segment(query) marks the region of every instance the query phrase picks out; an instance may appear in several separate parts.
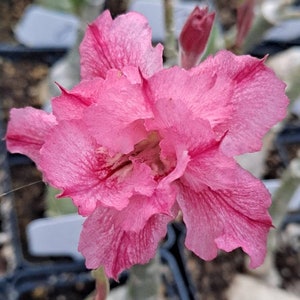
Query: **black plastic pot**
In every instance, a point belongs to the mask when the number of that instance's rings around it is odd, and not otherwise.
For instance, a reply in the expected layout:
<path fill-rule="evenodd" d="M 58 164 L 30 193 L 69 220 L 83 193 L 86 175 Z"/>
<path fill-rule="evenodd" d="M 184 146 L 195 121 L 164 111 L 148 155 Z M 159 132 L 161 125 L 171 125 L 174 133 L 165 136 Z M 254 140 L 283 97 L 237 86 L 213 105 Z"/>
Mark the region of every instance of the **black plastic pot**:
<path fill-rule="evenodd" d="M 8 44 L 0 43 L 0 56 L 12 60 L 29 59 L 32 61 L 38 61 L 46 64 L 50 66 L 54 64 L 58 60 L 64 56 L 67 53 L 68 49 L 64 48 L 31 48 L 21 45 L 12 45 Z"/>
<path fill-rule="evenodd" d="M 168 227 L 168 234 L 165 243 L 161 246 L 160 250 L 160 254 L 162 262 L 168 266 L 172 274 L 172 278 L 167 277 L 163 275 L 163 281 L 166 287 L 166 291 L 168 299 L 194 300 L 194 291 L 195 289 L 193 285 L 187 270 L 185 257 L 184 250 L 184 240 L 186 232 L 183 224 L 179 223 L 171 223 Z"/>

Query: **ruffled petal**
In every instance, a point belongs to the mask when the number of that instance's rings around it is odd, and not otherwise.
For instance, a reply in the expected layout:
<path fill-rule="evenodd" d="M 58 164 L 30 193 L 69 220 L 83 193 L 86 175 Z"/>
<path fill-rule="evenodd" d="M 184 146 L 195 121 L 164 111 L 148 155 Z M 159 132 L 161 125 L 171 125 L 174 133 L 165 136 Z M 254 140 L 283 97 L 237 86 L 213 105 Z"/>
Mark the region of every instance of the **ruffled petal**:
<path fill-rule="evenodd" d="M 117 209 L 121 209 L 127 206 L 130 197 L 134 194 L 138 194 L 151 195 L 157 184 L 154 180 L 150 167 L 144 164 L 134 164 L 129 161 L 119 161 L 120 157 L 109 157 L 105 150 L 98 145 L 93 137 L 87 134 L 87 129 L 83 122 L 76 120 L 70 121 L 61 121 L 49 137 L 41 150 L 41 166 L 45 179 L 52 185 L 62 191 L 61 197 L 71 197 L 82 215 L 90 215 L 98 204 L 113 207 Z"/>
<path fill-rule="evenodd" d="M 89 216 L 84 225 L 79 244 L 79 250 L 86 258 L 86 264 L 88 268 L 97 268 L 103 265 L 107 275 L 116 279 L 119 273 L 135 264 L 140 264 L 148 262 L 155 254 L 158 242 L 166 235 L 167 223 L 176 217 L 178 213 L 178 206 L 175 201 L 178 193 L 178 186 L 174 183 L 183 173 L 188 162 L 189 158 L 186 153 L 182 154 L 175 169 L 167 176 L 161 179 L 152 194 L 147 196 L 138 195 L 134 195 L 130 198 L 127 206 L 120 211 L 110 208 L 104 208 L 98 205 L 93 214 Z"/>
<path fill-rule="evenodd" d="M 119 72 L 110 71 L 101 90 L 98 102 L 88 108 L 85 113 L 84 119 L 88 127 L 89 132 L 94 136 L 99 143 L 116 153 L 128 153 L 134 149 L 134 145 L 148 136 L 144 126 L 144 119 L 154 116 L 151 111 L 147 106 L 144 97 L 141 85 L 137 84 L 131 84 L 127 78 Z"/>
<path fill-rule="evenodd" d="M 171 220 L 170 216 L 158 214 L 144 216 L 148 209 L 147 199 L 136 199 L 131 202 L 125 210 L 119 211 L 113 209 L 98 207 L 91 216 L 88 217 L 83 226 L 80 238 L 79 247 L 79 251 L 86 257 L 86 267 L 93 269 L 103 266 L 107 276 L 117 279 L 118 275 L 124 270 L 129 268 L 133 265 L 147 263 L 150 259 L 154 257 L 159 241 L 166 235 L 167 227 L 167 223 Z M 136 223 L 142 215 L 144 226 L 137 231 Z M 134 230 L 130 230 L 130 223 L 132 223 Z"/>
<path fill-rule="evenodd" d="M 197 67 L 192 70 L 195 76 L 221 78 L 224 87 L 220 86 L 215 90 L 215 94 L 211 95 L 219 104 L 216 103 L 211 107 L 231 105 L 232 109 L 231 115 L 227 115 L 228 121 L 226 127 L 216 128 L 214 129 L 228 132 L 222 142 L 221 146 L 224 152 L 229 156 L 241 154 L 247 152 L 252 152 L 260 150 L 262 143 L 262 138 L 270 128 L 285 117 L 288 103 L 288 99 L 285 94 L 285 84 L 275 76 L 274 72 L 264 64 L 264 61 L 247 55 L 237 56 L 228 51 L 221 51 L 213 57 L 210 57 Z M 232 94 L 223 94 L 224 89 L 230 90 Z"/>
<path fill-rule="evenodd" d="M 149 100 L 154 108 L 161 102 L 169 107 L 174 105 L 177 114 L 189 113 L 188 119 L 198 119 L 207 121 L 214 130 L 217 138 L 221 139 L 228 128 L 229 120 L 233 112 L 233 107 L 230 102 L 233 92 L 232 87 L 228 83 L 227 78 L 213 75 L 213 70 L 209 70 L 205 73 L 201 74 L 193 74 L 193 69 L 188 71 L 175 66 L 157 73 L 147 81 L 148 94 Z M 159 115 L 162 115 L 163 111 L 160 109 Z M 164 114 L 168 114 L 167 109 Z M 183 124 L 186 122 L 182 119 Z"/>
<path fill-rule="evenodd" d="M 60 96 L 53 98 L 51 102 L 53 114 L 56 116 L 57 120 L 61 120 L 82 119 L 83 115 L 85 109 L 98 100 L 100 91 L 103 87 L 103 78 L 95 78 L 90 80 L 82 81 L 71 90 L 69 91 L 60 86 L 62 94 Z"/>
<path fill-rule="evenodd" d="M 183 151 L 187 151 L 188 155 L 192 157 L 207 150 L 208 148 L 215 147 L 219 144 L 217 137 L 213 131 L 210 124 L 207 120 L 197 118 L 189 107 L 179 99 L 172 96 L 175 96 L 171 93 L 170 98 L 152 98 L 155 102 L 155 106 L 152 107 L 154 117 L 153 119 L 145 120 L 146 129 L 158 131 L 162 139 L 160 144 L 162 156 L 169 159 L 176 156 Z"/>
<path fill-rule="evenodd" d="M 190 110 L 191 118 L 207 120 L 210 124 L 218 139 L 222 140 L 222 149 L 229 156 L 260 150 L 263 135 L 275 124 L 285 116 L 288 100 L 284 93 L 285 85 L 282 81 L 278 79 L 272 71 L 264 65 L 264 61 L 248 56 L 236 56 L 226 51 L 221 51 L 213 57 L 207 59 L 197 67 L 187 71 L 175 67 L 158 72 L 148 80 L 149 98 L 153 102 L 152 106 L 156 106 L 157 101 L 172 102 L 179 102 Z"/>
<path fill-rule="evenodd" d="M 175 217 L 177 214 L 176 210 L 178 210 L 178 206 L 175 201 L 178 193 L 178 187 L 176 183 L 179 178 L 183 175 L 190 160 L 189 154 L 185 151 L 179 152 L 178 150 L 176 161 L 176 165 L 172 171 L 166 176 L 159 180 L 158 184 L 154 192 L 151 197 L 153 205 L 156 207 L 156 212 L 164 213 L 169 215 L 173 213 Z"/>
<path fill-rule="evenodd" d="M 25 155 L 29 157 L 39 166 L 40 156 L 40 150 L 46 139 L 50 131 L 56 124 L 56 120 L 54 116 L 45 112 L 41 110 L 29 107 L 18 109 L 12 109 L 10 112 L 10 120 L 8 124 L 6 136 L 6 142 L 7 148 L 10 152 L 15 153 L 20 153 Z"/>
<path fill-rule="evenodd" d="M 241 247 L 250 256 L 251 260 L 250 267 L 256 267 L 263 263 L 266 252 L 266 243 L 267 235 L 272 224 L 271 219 L 267 210 L 271 202 L 270 195 L 262 183 L 240 167 L 232 160 L 227 159 L 215 153 L 212 153 L 191 162 L 187 168 L 185 174 L 181 180 L 181 193 L 177 200 L 183 213 L 183 219 L 187 227 L 186 246 L 196 254 L 206 260 L 210 260 L 216 257 L 218 249 L 227 251 L 231 251 L 236 248 Z"/>
<path fill-rule="evenodd" d="M 121 70 L 126 66 L 134 66 L 140 69 L 145 77 L 149 77 L 162 68 L 162 45 L 157 45 L 154 49 L 151 44 L 151 30 L 145 17 L 137 13 L 132 12 L 119 16 L 113 21 L 108 10 L 106 11 L 93 22 L 89 25 L 82 43 L 80 47 L 81 59 L 81 75 L 83 79 L 95 77 L 100 77 L 105 78 L 108 70 L 113 69 Z"/>

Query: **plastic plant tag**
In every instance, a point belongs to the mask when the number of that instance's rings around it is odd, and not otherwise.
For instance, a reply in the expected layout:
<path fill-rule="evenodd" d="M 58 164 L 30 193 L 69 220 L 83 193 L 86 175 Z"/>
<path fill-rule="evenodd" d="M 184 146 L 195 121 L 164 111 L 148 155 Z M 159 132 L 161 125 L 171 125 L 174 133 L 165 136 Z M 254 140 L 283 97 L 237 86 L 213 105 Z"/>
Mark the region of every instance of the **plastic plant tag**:
<path fill-rule="evenodd" d="M 61 12 L 47 9 L 37 5 L 29 5 L 15 29 L 15 36 L 18 41 L 28 47 L 35 48 L 71 48 L 75 42 L 79 25 L 79 21 L 77 17 L 71 14 Z"/>
<path fill-rule="evenodd" d="M 84 219 L 82 216 L 75 214 L 72 214 L 63 216 L 51 218 L 43 218 L 32 221 L 27 227 L 28 246 L 31 254 L 39 256 L 59 256 L 64 255 L 72 257 L 74 260 L 83 259 L 82 255 L 78 252 L 77 248 L 81 229 Z"/>

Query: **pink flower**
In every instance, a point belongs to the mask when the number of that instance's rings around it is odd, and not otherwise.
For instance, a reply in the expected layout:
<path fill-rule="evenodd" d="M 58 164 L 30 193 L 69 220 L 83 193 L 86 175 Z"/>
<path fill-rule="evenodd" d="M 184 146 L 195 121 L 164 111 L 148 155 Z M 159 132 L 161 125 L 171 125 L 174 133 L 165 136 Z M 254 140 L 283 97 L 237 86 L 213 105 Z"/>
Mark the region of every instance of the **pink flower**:
<path fill-rule="evenodd" d="M 116 279 L 119 273 L 135 264 L 145 263 L 154 256 L 159 243 L 166 233 L 167 224 L 182 211 L 184 221 L 187 227 L 186 246 L 202 258 L 208 260 L 215 258 L 219 249 L 230 251 L 240 246 L 251 258 L 251 267 L 258 267 L 263 261 L 266 250 L 266 238 L 272 223 L 267 210 L 271 202 L 269 194 L 261 182 L 239 166 L 233 156 L 261 149 L 261 139 L 271 127 L 285 116 L 288 101 L 284 93 L 285 86 L 261 60 L 248 56 L 236 56 L 226 51 L 220 52 L 189 71 L 176 67 L 161 69 L 160 52 L 153 49 L 150 43 L 150 31 L 144 18 L 136 13 L 129 13 L 112 21 L 107 11 L 90 26 L 82 46 L 84 80 L 70 91 L 62 90 L 62 95 L 52 100 L 53 113 L 49 114 L 29 108 L 13 110 L 6 137 L 8 150 L 28 155 L 35 160 L 46 181 L 63 192 L 59 195 L 71 197 L 80 214 L 87 216 L 80 238 L 79 249 L 86 259 L 86 266 L 93 269 L 103 266 L 107 275 Z M 137 27 L 133 30 L 140 33 L 124 35 L 124 27 L 127 19 Z M 139 51 L 150 54 L 141 59 Z M 123 47 L 126 59 L 120 57 Z"/>
<path fill-rule="evenodd" d="M 200 58 L 204 51 L 214 22 L 215 13 L 208 13 L 208 7 L 202 8 L 196 7 L 190 15 L 187 20 L 185 24 L 179 37 L 180 59 L 180 64 L 183 68 L 188 69 L 194 66 L 199 62 Z"/>

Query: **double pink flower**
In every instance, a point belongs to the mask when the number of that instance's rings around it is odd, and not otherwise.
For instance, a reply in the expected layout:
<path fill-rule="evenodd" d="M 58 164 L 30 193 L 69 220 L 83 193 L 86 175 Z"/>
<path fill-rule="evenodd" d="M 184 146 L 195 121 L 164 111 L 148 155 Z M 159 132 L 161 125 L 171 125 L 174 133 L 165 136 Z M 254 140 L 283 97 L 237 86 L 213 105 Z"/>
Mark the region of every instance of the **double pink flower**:
<path fill-rule="evenodd" d="M 186 247 L 205 260 L 215 259 L 219 248 L 228 252 L 240 246 L 251 258 L 251 267 L 257 267 L 262 263 L 266 252 L 266 238 L 272 223 L 267 210 L 271 203 L 270 196 L 264 185 L 236 163 L 234 156 L 259 150 L 262 144 L 262 138 L 269 128 L 285 116 L 288 101 L 284 93 L 285 86 L 261 60 L 248 56 L 236 56 L 229 52 L 222 51 L 188 71 L 178 66 L 163 70 L 162 59 L 162 46 L 151 47 L 151 31 L 145 18 L 137 13 L 128 13 L 113 20 L 107 10 L 89 26 L 81 46 L 81 59 L 82 81 L 70 91 L 62 89 L 62 94 L 52 100 L 53 113 L 49 114 L 33 108 L 12 109 L 6 138 L 9 151 L 23 153 L 33 159 L 43 174 L 44 180 L 62 191 L 59 197 L 71 197 L 81 215 L 87 216 L 80 238 L 79 251 L 85 256 L 87 267 L 94 269 L 103 266 L 108 276 L 116 278 L 121 271 L 138 263 L 146 263 L 154 256 L 160 240 L 165 236 L 168 224 L 181 212 L 187 228 Z"/>

